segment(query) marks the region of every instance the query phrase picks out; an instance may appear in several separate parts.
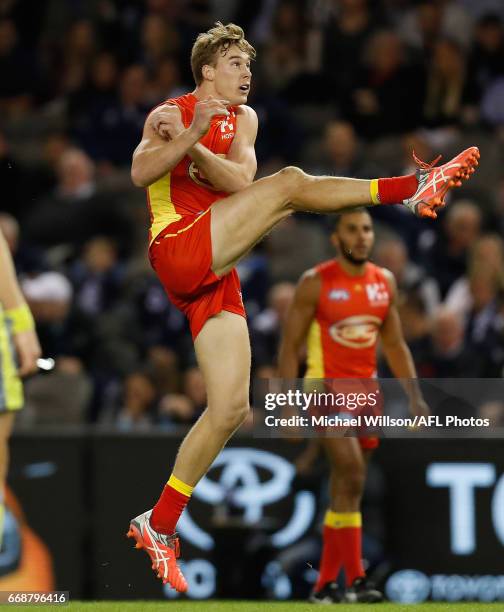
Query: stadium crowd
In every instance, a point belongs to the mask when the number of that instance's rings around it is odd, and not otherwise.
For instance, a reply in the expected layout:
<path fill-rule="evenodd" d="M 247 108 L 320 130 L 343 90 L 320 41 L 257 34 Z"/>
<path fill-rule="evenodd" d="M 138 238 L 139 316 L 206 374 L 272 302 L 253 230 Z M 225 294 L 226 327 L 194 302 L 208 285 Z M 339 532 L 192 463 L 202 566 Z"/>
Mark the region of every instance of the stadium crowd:
<path fill-rule="evenodd" d="M 56 1 L 0 0 L 0 226 L 8 239 L 27 300 L 33 311 L 45 356 L 57 359 L 54 373 L 36 376 L 26 384 L 27 404 L 19 425 L 95 422 L 127 431 L 159 426 L 169 428 L 194 422 L 205 406 L 205 387 L 195 361 L 188 327 L 182 315 L 169 303 L 146 258 L 148 215 L 144 194 L 130 183 L 129 167 L 147 112 L 159 102 L 193 89 L 188 59 L 195 36 L 217 20 L 241 24 L 258 51 L 250 103 L 259 114 L 258 177 L 291 163 L 311 172 L 365 178 L 400 174 L 413 168 L 411 150 L 426 161 L 476 143 L 482 152 L 482 164 L 468 186 L 456 191 L 438 222 L 421 221 L 399 206 L 373 210 L 377 240 L 373 260 L 392 270 L 398 280 L 400 316 L 421 377 L 502 377 L 504 371 L 504 4 L 499 0 L 264 0 L 251 3 L 232 0 L 81 0 Z M 250 323 L 255 377 L 273 376 L 281 325 L 301 272 L 330 256 L 331 218 L 296 215 L 279 225 L 238 267 Z"/>

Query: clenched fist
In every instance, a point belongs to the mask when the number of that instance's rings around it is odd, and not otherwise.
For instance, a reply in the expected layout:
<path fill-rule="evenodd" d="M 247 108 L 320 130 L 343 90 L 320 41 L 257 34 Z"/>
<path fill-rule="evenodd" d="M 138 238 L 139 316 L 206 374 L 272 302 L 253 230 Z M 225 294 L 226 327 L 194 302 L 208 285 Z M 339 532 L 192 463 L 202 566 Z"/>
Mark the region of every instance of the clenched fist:
<path fill-rule="evenodd" d="M 197 102 L 195 108 L 193 119 L 191 126 L 201 137 L 203 135 L 208 131 L 212 117 L 221 115 L 230 116 L 226 106 L 230 105 L 230 101 L 217 99 L 210 96 L 205 99 Z"/>
<path fill-rule="evenodd" d="M 167 139 L 165 140 L 173 139 L 181 133 L 185 129 L 181 119 L 180 109 L 176 106 L 172 106 L 166 105 L 153 111 L 149 118 L 153 130 L 162 138 Z"/>

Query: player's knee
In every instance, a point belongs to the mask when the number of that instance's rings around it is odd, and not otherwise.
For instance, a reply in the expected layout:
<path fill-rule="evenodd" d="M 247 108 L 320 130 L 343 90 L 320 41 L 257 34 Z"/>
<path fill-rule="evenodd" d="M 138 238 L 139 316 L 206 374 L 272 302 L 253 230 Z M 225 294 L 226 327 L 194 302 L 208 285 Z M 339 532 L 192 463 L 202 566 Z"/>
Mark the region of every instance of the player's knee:
<path fill-rule="evenodd" d="M 365 482 L 365 474 L 358 470 L 354 472 L 348 472 L 342 480 L 341 484 L 341 488 L 340 492 L 347 498 L 356 500 L 361 498 L 363 494 Z"/>
<path fill-rule="evenodd" d="M 362 496 L 364 488 L 366 475 L 364 466 L 359 462 L 351 461 L 341 462 L 341 459 L 337 465 L 333 466 L 336 482 L 336 487 L 338 495 L 342 495 L 346 498 L 356 499 Z"/>
<path fill-rule="evenodd" d="M 214 427 L 222 433 L 230 436 L 238 427 L 240 427 L 247 418 L 249 414 L 250 408 L 248 401 L 243 401 L 241 402 L 234 402 L 224 410 L 219 410 L 218 414 L 214 415 L 213 422 Z"/>
<path fill-rule="evenodd" d="M 285 192 L 286 196 L 290 198 L 294 194 L 297 192 L 308 178 L 308 175 L 301 169 L 295 166 L 287 166 L 278 172 L 279 181 L 281 182 L 282 188 Z"/>

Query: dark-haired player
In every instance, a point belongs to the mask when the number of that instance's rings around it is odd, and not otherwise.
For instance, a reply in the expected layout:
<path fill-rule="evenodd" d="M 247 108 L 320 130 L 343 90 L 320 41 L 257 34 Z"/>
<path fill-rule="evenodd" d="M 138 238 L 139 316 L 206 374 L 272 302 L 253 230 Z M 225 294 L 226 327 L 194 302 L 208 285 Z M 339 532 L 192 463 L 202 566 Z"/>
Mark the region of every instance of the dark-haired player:
<path fill-rule="evenodd" d="M 349 379 L 376 379 L 376 344 L 380 337 L 383 351 L 391 370 L 397 378 L 416 379 L 416 373 L 411 354 L 404 340 L 395 301 L 396 287 L 392 273 L 368 261 L 375 238 L 372 220 L 365 208 L 340 214 L 331 239 L 338 256 L 307 271 L 301 278 L 288 314 L 281 343 L 279 361 L 279 376 L 289 379 L 297 378 L 302 346 L 307 345 L 307 365 L 306 378 L 323 379 L 348 379 L 343 383 L 356 389 Z M 360 506 L 369 459 L 378 442 L 377 437 L 320 437 L 313 441 L 324 448 L 330 467 L 330 506 L 325 515 L 323 535 L 323 549 L 318 579 L 310 600 L 327 604 L 341 600 L 336 583 L 340 570 L 344 569 L 347 587 L 342 600 L 349 602 L 379 602 L 383 595 L 367 582 L 361 559 L 361 519 Z M 414 380 L 409 389 L 410 409 L 415 414 L 428 414 L 428 409 Z"/>

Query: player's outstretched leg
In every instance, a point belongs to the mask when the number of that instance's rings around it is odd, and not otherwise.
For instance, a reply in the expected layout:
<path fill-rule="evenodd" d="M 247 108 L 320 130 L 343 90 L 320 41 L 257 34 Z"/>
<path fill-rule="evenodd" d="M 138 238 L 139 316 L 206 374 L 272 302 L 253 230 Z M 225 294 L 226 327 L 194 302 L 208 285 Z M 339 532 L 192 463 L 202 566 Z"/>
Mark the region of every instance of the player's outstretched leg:
<path fill-rule="evenodd" d="M 444 198 L 449 190 L 460 185 L 462 181 L 469 178 L 478 164 L 479 154 L 477 147 L 470 147 L 445 164 L 436 166 L 422 162 L 415 157 L 418 167 L 417 173 L 406 176 L 370 180 L 363 180 L 333 177 L 317 177 L 309 175 L 295 167 L 287 167 L 274 175 L 260 179 L 245 189 L 213 204 L 211 222 L 212 239 L 213 271 L 219 275 L 225 274 L 276 224 L 294 211 L 304 211 L 318 213 L 331 213 L 348 208 L 385 204 L 402 204 L 419 216 L 436 218 L 436 210 L 445 205 Z"/>
<path fill-rule="evenodd" d="M 136 548 L 143 549 L 150 555 L 152 568 L 162 580 L 181 592 L 187 590 L 187 584 L 176 562 L 179 552 L 178 540 L 175 533 L 176 524 L 192 493 L 193 488 L 208 469 L 228 439 L 247 417 L 249 410 L 249 385 L 251 358 L 248 331 L 245 319 L 239 315 L 224 311 L 207 321 L 195 341 L 196 355 L 206 383 L 208 406 L 181 444 L 171 476 L 154 508 L 133 519 L 127 535 L 136 539 Z"/>

